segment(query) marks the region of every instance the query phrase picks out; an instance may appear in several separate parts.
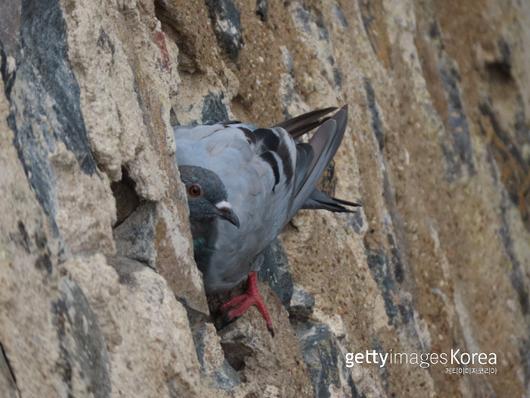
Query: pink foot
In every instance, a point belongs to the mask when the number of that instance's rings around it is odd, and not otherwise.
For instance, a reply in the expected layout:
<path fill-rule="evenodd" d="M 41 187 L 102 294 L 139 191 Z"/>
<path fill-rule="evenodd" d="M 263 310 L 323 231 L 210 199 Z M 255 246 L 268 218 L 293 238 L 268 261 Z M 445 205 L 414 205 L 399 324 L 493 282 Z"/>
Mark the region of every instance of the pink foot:
<path fill-rule="evenodd" d="M 274 336 L 274 332 L 270 315 L 267 309 L 258 289 L 256 272 L 250 272 L 248 276 L 246 292 L 240 295 L 234 297 L 220 307 L 221 312 L 226 312 L 226 317 L 230 321 L 244 314 L 254 304 L 264 319 L 268 329 L 272 336 Z"/>

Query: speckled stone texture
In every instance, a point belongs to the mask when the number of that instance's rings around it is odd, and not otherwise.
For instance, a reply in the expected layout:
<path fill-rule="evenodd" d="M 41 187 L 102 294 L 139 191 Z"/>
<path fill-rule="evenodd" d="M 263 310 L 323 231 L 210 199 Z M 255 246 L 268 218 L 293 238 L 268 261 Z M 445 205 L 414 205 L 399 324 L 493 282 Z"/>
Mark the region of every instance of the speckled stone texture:
<path fill-rule="evenodd" d="M 160 0 L 4 0 L 0 6 L 0 393 L 7 397 L 423 397 L 530 397 L 530 2 L 513 0 L 425 1 L 403 0 L 212 1 Z M 266 126 L 311 109 L 348 103 L 350 107 L 348 129 L 341 148 L 319 184 L 329 193 L 364 204 L 355 215 L 302 211 L 286 228 L 283 234 L 263 253 L 260 286 L 278 333 L 272 339 L 255 309 L 221 329 L 213 311 L 219 297 L 206 297 L 193 257 L 185 195 L 179 179 L 171 126 L 236 119 Z M 344 353 L 371 350 L 382 352 L 496 352 L 497 376 L 446 375 L 442 365 L 424 369 L 413 366 L 346 366 Z"/>

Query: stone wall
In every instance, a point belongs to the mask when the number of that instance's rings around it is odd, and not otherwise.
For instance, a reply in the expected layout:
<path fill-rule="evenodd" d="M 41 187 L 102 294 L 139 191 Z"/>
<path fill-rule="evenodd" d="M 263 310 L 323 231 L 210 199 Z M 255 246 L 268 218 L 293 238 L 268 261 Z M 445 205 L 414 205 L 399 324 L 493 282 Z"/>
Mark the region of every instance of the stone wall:
<path fill-rule="evenodd" d="M 296 1 L 264 0 L 93 0 L 4 0 L 0 6 L 1 85 L 0 101 L 0 392 L 7 397 L 225 397 L 321 397 L 530 396 L 530 300 L 530 5 L 523 1 L 346 0 Z M 363 202 L 360 212 L 345 215 L 302 211 L 267 250 L 260 284 L 278 334 L 272 339 L 255 309 L 219 331 L 214 326 L 215 297 L 208 302 L 192 254 L 184 194 L 175 165 L 171 125 L 218 121 L 229 118 L 269 125 L 311 109 L 348 103 L 351 108 L 345 140 L 320 185 L 339 197 Z M 497 376 L 448 376 L 441 365 L 425 369 L 415 366 L 345 366 L 344 353 L 376 349 L 381 352 L 447 352 L 454 348 L 470 352 L 497 352 Z"/>

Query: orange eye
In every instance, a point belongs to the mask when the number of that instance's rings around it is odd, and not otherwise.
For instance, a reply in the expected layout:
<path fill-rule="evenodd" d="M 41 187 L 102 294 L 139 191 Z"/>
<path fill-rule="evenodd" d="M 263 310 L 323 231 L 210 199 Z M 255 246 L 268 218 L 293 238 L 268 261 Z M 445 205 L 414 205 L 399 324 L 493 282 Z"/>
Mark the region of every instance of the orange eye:
<path fill-rule="evenodd" d="M 202 190 L 199 184 L 193 184 L 188 187 L 188 194 L 192 197 L 197 197 L 202 195 Z"/>

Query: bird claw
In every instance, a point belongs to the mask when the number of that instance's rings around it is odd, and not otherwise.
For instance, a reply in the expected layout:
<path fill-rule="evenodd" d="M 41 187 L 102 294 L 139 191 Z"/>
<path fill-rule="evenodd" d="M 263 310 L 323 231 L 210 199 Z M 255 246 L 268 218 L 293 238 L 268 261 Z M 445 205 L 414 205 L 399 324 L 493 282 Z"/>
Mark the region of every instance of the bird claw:
<path fill-rule="evenodd" d="M 235 296 L 221 306 L 220 309 L 221 312 L 226 312 L 230 310 L 232 308 L 237 306 L 246 300 L 247 300 L 247 294 L 243 294 Z"/>
<path fill-rule="evenodd" d="M 256 272 L 251 272 L 248 277 L 247 289 L 245 293 L 234 297 L 220 307 L 220 311 L 225 313 L 225 316 L 228 321 L 232 321 L 242 315 L 252 306 L 256 307 L 266 322 L 267 328 L 273 337 L 275 336 L 271 318 L 260 293 L 257 286 L 257 277 Z"/>

